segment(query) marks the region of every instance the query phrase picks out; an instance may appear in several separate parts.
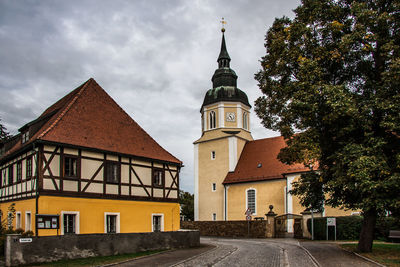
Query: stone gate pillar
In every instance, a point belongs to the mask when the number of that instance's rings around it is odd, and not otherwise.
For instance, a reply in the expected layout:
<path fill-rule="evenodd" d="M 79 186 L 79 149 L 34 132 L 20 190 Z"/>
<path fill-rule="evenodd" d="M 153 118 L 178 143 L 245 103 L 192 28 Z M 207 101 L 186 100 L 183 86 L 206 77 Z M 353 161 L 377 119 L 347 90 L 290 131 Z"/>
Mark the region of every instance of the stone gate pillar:
<path fill-rule="evenodd" d="M 267 224 L 266 237 L 271 238 L 275 237 L 275 217 L 277 214 L 272 211 L 273 207 L 273 205 L 269 205 L 270 212 L 269 210 L 269 212 L 265 214 L 267 222 Z"/>

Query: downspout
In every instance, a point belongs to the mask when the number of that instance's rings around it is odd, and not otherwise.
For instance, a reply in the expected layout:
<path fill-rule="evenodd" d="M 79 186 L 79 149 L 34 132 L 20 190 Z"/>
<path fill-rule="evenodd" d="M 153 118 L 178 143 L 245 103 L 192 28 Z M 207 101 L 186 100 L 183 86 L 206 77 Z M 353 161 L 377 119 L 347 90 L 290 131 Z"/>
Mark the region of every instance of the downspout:
<path fill-rule="evenodd" d="M 227 189 L 225 183 L 224 185 L 224 218 L 226 222 L 227 220 Z"/>

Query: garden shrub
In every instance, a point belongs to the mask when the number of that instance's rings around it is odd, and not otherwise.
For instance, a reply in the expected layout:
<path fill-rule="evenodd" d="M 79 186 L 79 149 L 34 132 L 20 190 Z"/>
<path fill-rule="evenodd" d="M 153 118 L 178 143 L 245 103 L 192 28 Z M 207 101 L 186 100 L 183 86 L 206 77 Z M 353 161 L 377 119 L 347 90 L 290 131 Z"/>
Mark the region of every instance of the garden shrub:
<path fill-rule="evenodd" d="M 336 230 L 337 240 L 358 240 L 360 235 L 363 217 L 361 216 L 343 216 L 339 217 L 336 217 Z M 378 240 L 389 241 L 387 237 L 388 237 L 390 230 L 400 230 L 400 221 L 398 218 L 390 217 L 382 217 L 377 220 L 375 231 L 375 236 L 374 238 Z M 326 231 L 327 217 L 319 218 L 314 218 L 314 240 L 326 240 Z M 334 227 L 329 227 L 329 240 L 334 240 Z M 307 229 L 311 234 L 311 219 L 307 219 Z"/>

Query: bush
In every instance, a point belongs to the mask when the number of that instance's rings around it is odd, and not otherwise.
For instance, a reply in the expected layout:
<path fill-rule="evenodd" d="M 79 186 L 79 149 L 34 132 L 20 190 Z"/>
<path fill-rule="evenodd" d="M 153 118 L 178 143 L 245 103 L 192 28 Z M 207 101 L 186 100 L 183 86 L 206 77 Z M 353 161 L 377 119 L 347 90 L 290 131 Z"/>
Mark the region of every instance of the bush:
<path fill-rule="evenodd" d="M 336 234 L 338 240 L 358 240 L 360 235 L 363 217 L 361 216 L 344 216 L 340 217 L 336 217 Z M 400 229 L 400 220 L 392 217 L 383 217 L 379 219 L 378 218 L 375 230 L 375 239 L 386 241 L 390 241 L 388 239 L 389 230 L 396 230 Z M 314 239 L 319 240 L 326 240 L 326 231 L 327 217 L 319 218 L 314 218 Z M 334 240 L 334 227 L 329 227 L 329 240 Z M 311 219 L 307 219 L 307 229 L 311 234 Z"/>

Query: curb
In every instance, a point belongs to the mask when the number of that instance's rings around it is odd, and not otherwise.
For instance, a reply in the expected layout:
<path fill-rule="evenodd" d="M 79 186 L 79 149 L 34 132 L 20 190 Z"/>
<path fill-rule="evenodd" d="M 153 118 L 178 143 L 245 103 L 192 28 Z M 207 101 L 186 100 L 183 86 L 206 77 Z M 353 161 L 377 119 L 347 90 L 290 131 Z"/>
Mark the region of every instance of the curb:
<path fill-rule="evenodd" d="M 363 258 L 365 260 L 375 264 L 381 267 L 388 267 L 385 265 L 383 265 L 377 262 L 376 262 L 373 260 L 359 254 L 355 252 L 352 253 L 356 255 L 359 257 Z"/>
<path fill-rule="evenodd" d="M 187 259 L 181 261 L 170 266 L 171 267 L 177 266 L 186 262 L 192 260 L 205 254 L 212 251 L 213 251 L 220 247 L 218 246 L 213 246 L 215 247 L 211 249 L 197 255 L 195 255 Z M 208 245 L 210 245 L 209 243 Z"/>
<path fill-rule="evenodd" d="M 300 243 L 299 241 L 298 246 L 303 249 L 310 258 L 316 267 L 321 267 L 321 265 L 319 263 L 309 251 L 304 247 L 300 244 Z"/>
<path fill-rule="evenodd" d="M 125 260 L 117 262 L 115 262 L 103 265 L 98 265 L 95 267 L 108 267 L 133 261 L 144 258 L 151 257 L 157 255 L 163 254 L 169 252 L 175 251 L 177 249 L 171 249 L 169 250 L 161 251 L 153 254 L 141 256 L 130 259 Z"/>
<path fill-rule="evenodd" d="M 340 246 L 338 245 L 340 244 L 336 244 L 337 246 L 338 247 L 344 251 L 348 252 L 349 253 L 353 254 L 369 262 L 378 265 L 376 266 L 384 267 L 388 267 L 385 265 L 383 265 L 373 260 L 359 254 L 355 252 L 351 251 L 349 251 L 345 249 Z"/>

